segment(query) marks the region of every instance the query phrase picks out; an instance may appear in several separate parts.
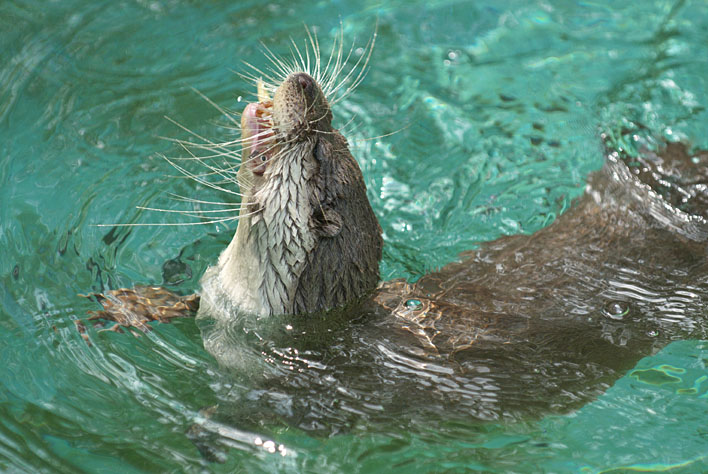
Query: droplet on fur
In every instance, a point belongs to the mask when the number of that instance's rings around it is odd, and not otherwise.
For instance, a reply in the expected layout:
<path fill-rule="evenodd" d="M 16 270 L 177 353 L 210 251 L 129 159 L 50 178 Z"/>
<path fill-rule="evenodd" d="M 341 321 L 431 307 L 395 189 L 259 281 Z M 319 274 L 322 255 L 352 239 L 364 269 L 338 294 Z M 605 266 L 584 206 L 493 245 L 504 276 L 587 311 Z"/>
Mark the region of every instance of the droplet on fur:
<path fill-rule="evenodd" d="M 407 307 L 413 309 L 418 307 L 423 303 L 419 300 L 415 299 L 410 299 L 405 302 Z"/>

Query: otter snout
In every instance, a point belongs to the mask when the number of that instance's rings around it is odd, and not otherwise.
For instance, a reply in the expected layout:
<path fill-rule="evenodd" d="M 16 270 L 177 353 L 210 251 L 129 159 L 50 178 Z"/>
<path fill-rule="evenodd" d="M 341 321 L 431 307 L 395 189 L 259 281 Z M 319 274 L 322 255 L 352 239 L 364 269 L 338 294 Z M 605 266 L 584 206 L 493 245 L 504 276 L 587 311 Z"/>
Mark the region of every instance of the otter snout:
<path fill-rule="evenodd" d="M 296 79 L 305 92 L 309 89 L 312 89 L 315 84 L 314 79 L 306 73 L 296 73 L 292 75 L 294 79 Z"/>
<path fill-rule="evenodd" d="M 314 78 L 305 72 L 297 72 L 289 75 L 277 89 L 273 99 L 273 123 L 275 128 L 290 139 L 298 140 L 307 138 L 313 133 L 320 131 L 329 131 L 331 127 L 331 111 L 323 92 Z"/>

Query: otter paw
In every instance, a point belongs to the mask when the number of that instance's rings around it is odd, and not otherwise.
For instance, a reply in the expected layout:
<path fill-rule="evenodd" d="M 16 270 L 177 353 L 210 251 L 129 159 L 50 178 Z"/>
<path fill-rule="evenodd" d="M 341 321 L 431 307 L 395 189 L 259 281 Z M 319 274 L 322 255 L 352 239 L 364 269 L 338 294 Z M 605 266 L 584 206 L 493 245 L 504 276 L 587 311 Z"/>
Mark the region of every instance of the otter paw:
<path fill-rule="evenodd" d="M 102 310 L 89 311 L 90 316 L 87 321 L 92 321 L 93 326 L 105 331 L 123 332 L 123 328 L 136 328 L 143 332 L 150 331 L 149 322 L 154 321 L 165 323 L 176 317 L 191 317 L 195 315 L 199 305 L 199 296 L 195 294 L 184 296 L 176 294 L 165 288 L 156 286 L 138 286 L 129 289 L 125 288 L 109 291 L 105 293 L 95 293 L 87 295 L 79 295 L 96 301 L 102 305 Z M 81 321 L 76 321 L 77 328 L 86 340 L 86 325 Z M 110 327 L 104 328 L 108 321 L 115 322 Z M 131 330 L 134 335 L 139 334 Z"/>

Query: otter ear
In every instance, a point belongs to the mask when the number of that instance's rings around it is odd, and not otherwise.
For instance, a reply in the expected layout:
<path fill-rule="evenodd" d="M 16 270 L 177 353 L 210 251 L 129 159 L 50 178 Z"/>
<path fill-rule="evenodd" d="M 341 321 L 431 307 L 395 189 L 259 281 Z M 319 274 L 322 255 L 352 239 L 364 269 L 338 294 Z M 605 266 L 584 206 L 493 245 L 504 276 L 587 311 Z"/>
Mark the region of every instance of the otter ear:
<path fill-rule="evenodd" d="M 343 220 L 339 213 L 331 209 L 323 209 L 316 212 L 315 217 L 316 228 L 322 236 L 331 238 L 339 234 L 342 228 Z"/>
<path fill-rule="evenodd" d="M 330 146 L 325 140 L 319 139 L 315 145 L 314 154 L 315 158 L 321 163 L 328 161 L 329 157 L 328 155 L 331 154 Z"/>
<path fill-rule="evenodd" d="M 321 236 L 326 237 L 333 237 L 339 234 L 342 229 L 343 223 L 343 219 L 341 215 L 333 209 L 331 203 L 334 199 L 332 187 L 326 184 L 337 180 L 333 176 L 333 165 L 331 144 L 327 140 L 320 139 L 317 143 L 314 152 L 320 168 L 319 172 L 320 182 L 320 192 L 311 204 L 314 211 L 313 215 L 315 227 Z"/>

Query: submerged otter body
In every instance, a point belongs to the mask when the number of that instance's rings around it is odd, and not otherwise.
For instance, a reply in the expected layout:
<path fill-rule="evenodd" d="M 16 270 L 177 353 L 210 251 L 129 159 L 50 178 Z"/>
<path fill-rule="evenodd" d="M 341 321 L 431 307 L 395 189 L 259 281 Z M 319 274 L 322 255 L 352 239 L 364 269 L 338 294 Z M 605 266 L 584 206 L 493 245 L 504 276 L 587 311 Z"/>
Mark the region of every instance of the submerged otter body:
<path fill-rule="evenodd" d="M 533 234 L 504 237 L 461 255 L 461 260 L 423 277 L 414 285 L 403 282 L 384 283 L 376 298 L 377 302 L 410 323 L 409 327 L 435 346 L 449 350 L 461 350 L 488 340 L 507 343 L 537 339 L 548 343 L 558 337 L 558 344 L 578 347 L 603 341 L 621 351 L 632 345 L 634 339 L 665 341 L 678 334 L 693 337 L 706 337 L 705 308 L 708 303 L 708 153 L 689 154 L 682 144 L 670 144 L 658 153 L 645 151 L 639 162 L 630 167 L 619 153 L 609 153 L 603 169 L 591 175 L 585 193 L 572 208 L 549 226 Z M 573 335 L 578 339 L 571 344 L 569 338 Z"/>
<path fill-rule="evenodd" d="M 349 151 L 345 138 L 334 127 L 326 93 L 310 75 L 297 71 L 284 78 L 272 97 L 260 94 L 259 102 L 248 106 L 243 114 L 243 160 L 238 179 L 243 195 L 239 224 L 232 242 L 202 279 L 199 319 L 219 322 L 203 331 L 206 347 L 219 361 L 249 375 L 260 373 L 271 390 L 237 398 L 238 412 L 277 413 L 304 428 L 316 430 L 350 423 L 328 407 L 351 402 L 350 412 L 371 419 L 412 407 L 482 419 L 498 419 L 573 407 L 597 395 L 644 356 L 653 353 L 673 339 L 708 336 L 704 307 L 708 304 L 708 197 L 708 153 L 689 154 L 684 145 L 672 144 L 656 153 L 645 151 L 638 166 L 610 151 L 605 167 L 590 178 L 584 196 L 550 226 L 531 235 L 505 237 L 462 255 L 461 259 L 415 282 L 395 281 L 378 284 L 382 242 L 380 228 L 369 203 L 359 167 Z M 342 400 L 342 386 L 357 396 Z M 303 387 L 308 387 L 307 397 L 291 396 Z M 356 323 L 333 324 L 343 318 Z M 270 393 L 290 398 L 288 403 Z"/>
<path fill-rule="evenodd" d="M 484 420 L 568 410 L 600 394 L 643 357 L 653 354 L 675 339 L 705 339 L 708 335 L 708 212 L 706 189 L 708 182 L 708 152 L 690 154 L 682 144 L 671 144 L 657 153 L 646 151 L 635 164 L 617 153 L 609 153 L 603 169 L 591 175 L 584 195 L 551 225 L 531 235 L 506 236 L 461 255 L 461 259 L 411 284 L 403 281 L 384 282 L 375 297 L 374 313 L 395 315 L 402 329 L 414 334 L 424 353 L 437 354 L 456 367 L 457 380 L 483 378 L 494 390 L 473 390 L 478 397 L 470 396 L 468 410 Z"/>

